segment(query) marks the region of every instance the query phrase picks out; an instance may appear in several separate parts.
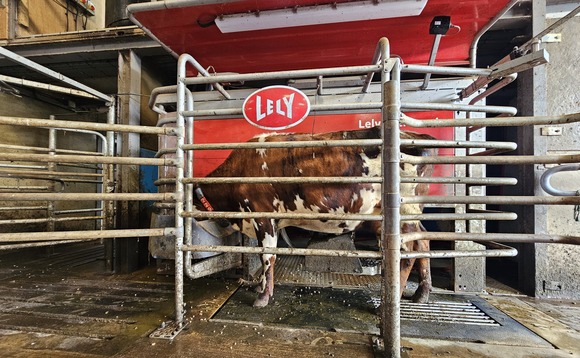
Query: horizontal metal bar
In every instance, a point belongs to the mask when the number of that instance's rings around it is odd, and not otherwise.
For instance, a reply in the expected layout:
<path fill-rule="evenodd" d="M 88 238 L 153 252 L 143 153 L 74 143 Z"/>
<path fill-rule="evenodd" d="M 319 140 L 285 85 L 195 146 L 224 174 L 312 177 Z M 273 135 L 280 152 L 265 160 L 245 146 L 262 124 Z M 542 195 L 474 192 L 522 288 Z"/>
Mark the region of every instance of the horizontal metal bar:
<path fill-rule="evenodd" d="M 517 219 L 517 214 L 509 212 L 504 212 L 500 213 L 460 213 L 456 214 L 452 213 L 431 213 L 413 214 L 401 215 L 401 221 L 426 220 L 440 221 L 443 220 L 504 220 L 508 221 Z"/>
<path fill-rule="evenodd" d="M 38 165 L 30 165 L 12 164 L 0 163 L 0 168 L 5 168 L 24 169 L 37 169 L 46 170 L 47 168 L 46 164 L 42 166 Z"/>
<path fill-rule="evenodd" d="M 418 120 L 403 114 L 401 119 L 401 123 L 408 126 L 418 128 L 426 127 L 430 128 L 437 127 L 468 127 L 472 126 L 481 127 L 518 126 L 531 125 L 547 125 L 573 123 L 580 121 L 580 113 L 574 113 L 565 115 L 557 116 L 520 117 L 506 117 L 484 118 L 456 119 L 444 119 Z"/>
<path fill-rule="evenodd" d="M 421 103 L 401 102 L 401 110 L 441 110 L 454 111 L 475 112 L 490 113 L 514 115 L 517 113 L 517 109 L 513 107 L 503 106 L 488 106 L 478 105 L 443 103 Z M 426 122 L 432 122 L 430 120 Z"/>
<path fill-rule="evenodd" d="M 22 206 L 20 207 L 0 207 L 0 211 L 11 211 L 30 210 L 47 210 L 47 206 Z"/>
<path fill-rule="evenodd" d="M 181 181 L 185 184 L 230 184 L 234 183 L 255 184 L 272 183 L 283 184 L 310 183 L 382 183 L 382 178 L 378 177 L 204 177 L 202 178 L 186 178 Z M 401 183 L 427 183 L 450 184 L 485 185 L 513 185 L 517 184 L 517 179 L 513 178 L 486 178 L 464 177 L 414 177 L 401 177 Z M 165 178 L 155 181 L 156 185 L 170 184 L 174 184 L 175 178 Z"/>
<path fill-rule="evenodd" d="M 46 191 L 48 190 L 48 186 L 41 186 L 19 185 L 17 186 L 0 186 L 0 190 L 17 190 L 22 191 L 20 190 L 37 191 Z"/>
<path fill-rule="evenodd" d="M 219 218 L 242 219 L 260 218 L 277 219 L 301 219 L 324 220 L 378 221 L 382 220 L 382 216 L 373 214 L 335 213 L 308 213 L 254 212 L 232 212 L 214 211 L 210 212 L 200 211 L 195 211 L 189 212 L 187 211 L 182 213 L 182 217 L 205 218 Z M 440 214 L 435 213 L 431 214 L 423 214 L 401 215 L 401 221 L 430 220 L 516 220 L 518 216 L 514 213 L 472 213 L 456 214 L 452 213 Z"/>
<path fill-rule="evenodd" d="M 415 232 L 411 233 L 405 233 L 401 235 L 402 241 L 404 243 L 417 240 L 430 240 L 453 241 L 468 241 L 487 242 L 492 241 L 516 243 L 548 243 L 569 244 L 580 245 L 580 237 L 576 236 L 541 234 L 524 234 L 502 233 L 463 233 L 441 232 Z"/>
<path fill-rule="evenodd" d="M 78 209 L 64 210 L 54 211 L 55 216 L 56 215 L 69 214 L 75 213 L 94 212 L 101 211 L 104 209 L 102 208 L 88 208 L 84 209 Z"/>
<path fill-rule="evenodd" d="M 38 118 L 28 118 L 5 116 L 0 116 L 0 124 L 30 127 L 51 128 L 57 128 L 80 129 L 100 131 L 128 132 L 132 133 L 168 135 L 173 133 L 173 128 L 169 127 L 136 126 L 132 125 L 111 124 L 73 121 L 58 120 L 54 120 Z"/>
<path fill-rule="evenodd" d="M 429 140 L 407 139 L 400 139 L 401 147 L 414 146 L 424 147 L 447 148 L 483 148 L 509 150 L 513 150 L 517 149 L 517 144 L 512 142 L 483 141 L 464 141 L 442 140 Z"/>
<path fill-rule="evenodd" d="M 517 256 L 517 250 L 512 248 L 507 249 L 481 250 L 463 251 L 445 250 L 441 250 L 421 252 L 401 252 L 401 259 L 409 259 L 428 258 L 432 259 L 445 258 L 470 257 L 512 257 Z"/>
<path fill-rule="evenodd" d="M 1 160 L 21 161 L 42 162 L 83 163 L 98 164 L 124 164 L 145 165 L 168 166 L 174 165 L 174 160 L 166 159 L 130 157 L 110 157 L 67 155 L 32 154 L 6 153 L 2 153 Z"/>
<path fill-rule="evenodd" d="M 61 172 L 42 170 L 38 170 L 34 171 L 30 170 L 18 170 L 0 169 L 0 173 L 18 174 L 25 175 L 41 175 L 46 178 L 53 178 L 58 176 L 65 177 L 103 177 L 103 174 L 95 173 L 90 173 L 68 172 Z"/>
<path fill-rule="evenodd" d="M 338 140 L 316 141 L 269 142 L 253 142 L 231 143 L 219 143 L 189 144 L 183 145 L 181 149 L 188 150 L 204 150 L 227 149 L 257 149 L 280 148 L 320 147 L 340 147 L 363 146 L 382 146 L 383 142 L 381 139 L 367 139 L 365 140 Z M 400 139 L 401 147 L 418 146 L 424 147 L 447 148 L 484 148 L 514 150 L 517 148 L 517 143 L 508 142 L 463 141 L 443 140 L 428 140 Z M 166 148 L 164 153 L 174 152 L 176 148 Z"/>
<path fill-rule="evenodd" d="M 188 77 L 181 80 L 187 85 L 206 84 L 230 82 L 255 81 L 273 79 L 293 79 L 309 77 L 328 76 L 335 76 L 363 74 L 370 72 L 378 72 L 382 70 L 382 66 L 378 65 L 366 65 L 362 66 L 354 66 L 331 68 L 315 69 L 267 72 L 244 74 L 221 75 L 217 74 L 209 77 Z"/>
<path fill-rule="evenodd" d="M 356 258 L 373 258 L 377 259 L 382 258 L 382 253 L 375 251 L 349 250 L 337 250 L 315 249 L 294 248 L 264 247 L 232 246 L 197 245 L 183 245 L 181 248 L 182 251 L 215 252 L 229 252 L 240 253 L 263 254 L 296 255 L 321 256 Z"/>
<path fill-rule="evenodd" d="M 428 73 L 438 75 L 446 75 L 469 76 L 489 76 L 493 72 L 489 69 L 482 69 L 459 67 L 429 66 L 425 65 L 405 64 L 401 66 L 401 71 L 405 73 L 411 73 L 426 74 Z"/>
<path fill-rule="evenodd" d="M 50 152 L 51 149 L 43 147 L 26 146 L 16 145 L 0 144 L 0 148 L 4 149 L 15 150 L 23 150 L 39 152 Z M 87 155 L 103 155 L 103 153 L 95 152 L 83 151 L 75 150 L 59 149 L 55 149 L 56 153 L 74 154 Z"/>
<path fill-rule="evenodd" d="M 322 147 L 340 147 L 363 146 L 378 146 L 383 144 L 382 139 L 366 139 L 364 140 L 329 140 L 313 141 L 269 142 L 254 142 L 232 143 L 220 143 L 198 144 L 187 144 L 182 146 L 182 150 L 202 150 L 225 149 L 257 149 L 280 148 Z"/>
<path fill-rule="evenodd" d="M 87 220 L 99 220 L 105 218 L 101 216 L 90 216 L 88 217 L 74 217 L 52 218 L 45 218 L 23 219 L 16 219 L 0 220 L 0 225 L 24 224 L 46 223 L 51 222 L 57 223 L 58 222 L 84 221 Z"/>
<path fill-rule="evenodd" d="M 401 161 L 406 163 L 415 164 L 471 164 L 504 165 L 531 164 L 549 164 L 572 163 L 580 162 L 580 154 L 566 155 L 550 155 L 528 156 L 493 156 L 489 157 L 483 156 L 427 156 L 421 157 L 404 154 L 401 154 Z"/>
<path fill-rule="evenodd" d="M 48 232 L 31 232 L 9 233 L 0 233 L 0 242 L 38 241 L 51 241 L 72 240 L 89 240 L 108 238 L 122 238 L 137 237 L 164 236 L 169 234 L 172 228 L 152 228 L 148 229 L 136 229 L 114 230 L 98 230 L 76 231 Z"/>
<path fill-rule="evenodd" d="M 292 248 L 268 247 L 227 246 L 199 245 L 182 245 L 181 251 L 208 252 L 227 252 L 257 254 L 272 254 L 281 255 L 341 257 L 354 258 L 365 258 L 382 259 L 382 253 L 375 251 L 351 250 L 332 250 L 314 249 Z M 513 249 L 499 249 L 495 250 L 485 250 L 463 251 L 443 250 L 419 252 L 401 252 L 401 259 L 432 258 L 473 257 L 489 257 L 512 256 L 517 255 L 517 250 Z"/>
<path fill-rule="evenodd" d="M 414 196 L 410 197 L 401 197 L 401 204 L 487 204 L 520 205 L 576 205 L 580 204 L 580 197 L 562 197 L 540 196 Z"/>
<path fill-rule="evenodd" d="M 383 105 L 382 102 L 361 102 L 357 103 L 346 103 L 324 104 L 311 104 L 310 113 L 314 114 L 318 112 L 333 111 L 346 111 L 369 110 L 377 110 L 381 109 Z M 184 117 L 215 116 L 230 116 L 241 115 L 243 112 L 241 106 L 236 108 L 212 109 L 196 109 L 189 111 L 183 111 L 182 113 Z"/>
<path fill-rule="evenodd" d="M 334 213 L 306 213 L 258 212 L 235 212 L 213 211 L 209 212 L 205 211 L 184 211 L 181 217 L 204 218 L 219 218 L 242 219 L 262 218 L 266 217 L 269 219 L 301 219 L 324 220 L 347 220 L 360 221 L 364 220 L 377 221 L 382 220 L 382 215 L 364 214 Z"/>
<path fill-rule="evenodd" d="M 217 184 L 234 183 L 257 184 L 261 184 L 265 183 L 270 184 L 290 184 L 313 183 L 348 184 L 346 183 L 382 183 L 382 178 L 378 177 L 206 177 L 204 178 L 184 178 L 181 183 L 188 184 Z M 167 184 L 171 183 L 171 179 L 168 179 Z"/>
<path fill-rule="evenodd" d="M 164 201 L 175 200 L 175 197 L 173 193 L 0 193 L 0 200 L 9 201 L 42 201 L 46 200 L 51 201 L 101 201 L 99 200 L 112 201 Z"/>
<path fill-rule="evenodd" d="M 58 241 L 41 242 L 29 243 L 14 244 L 4 245 L 0 245 L 0 251 L 20 249 L 26 248 L 39 247 L 51 246 L 63 244 L 74 243 L 85 241 L 93 241 L 91 240 L 62 240 Z M 96 238 L 92 240 L 97 240 Z"/>
<path fill-rule="evenodd" d="M 447 184 L 462 184 L 478 186 L 510 185 L 515 185 L 519 182 L 514 178 L 489 178 L 467 177 L 401 177 L 401 183 L 424 183 Z"/>

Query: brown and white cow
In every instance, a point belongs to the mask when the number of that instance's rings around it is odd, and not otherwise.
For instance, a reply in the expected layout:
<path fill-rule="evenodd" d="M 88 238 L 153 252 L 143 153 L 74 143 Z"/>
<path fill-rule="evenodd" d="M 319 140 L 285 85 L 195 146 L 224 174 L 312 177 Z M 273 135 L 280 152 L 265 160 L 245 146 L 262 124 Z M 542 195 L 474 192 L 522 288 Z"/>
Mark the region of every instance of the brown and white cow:
<path fill-rule="evenodd" d="M 222 211 L 313 213 L 353 213 L 372 214 L 380 210 L 381 192 L 380 184 L 365 183 L 343 184 L 281 184 L 276 182 L 265 184 L 232 184 L 206 185 L 202 187 L 203 193 L 215 210 Z M 322 176 L 337 177 L 360 176 L 376 177 L 381 175 L 381 159 L 379 147 L 352 146 L 348 147 L 326 147 L 247 149 L 235 149 L 224 162 L 207 176 L 212 177 L 318 177 Z M 262 218 L 252 220 L 259 243 L 265 247 L 275 247 L 277 243 L 277 234 L 281 228 L 292 226 L 321 233 L 340 234 L 353 231 L 363 226 L 380 236 L 380 222 L 349 220 L 303 220 Z M 249 142 L 264 142 L 359 139 L 380 139 L 380 127 L 367 129 L 316 134 L 266 134 L 255 137 Z M 259 295 L 254 304 L 257 308 L 266 306 L 273 293 L 275 255 L 263 254 L 262 258 L 263 270 L 260 279 Z M 428 259 L 418 259 L 418 265 L 421 282 L 414 296 L 414 301 L 427 302 L 431 284 Z M 401 164 L 402 176 L 426 176 L 430 171 L 432 166 Z M 401 184 L 401 194 L 406 196 L 426 193 L 428 184 Z M 401 260 L 401 289 L 405 286 L 415 260 Z M 401 248 L 406 251 L 413 250 L 423 251 L 428 250 L 428 241 L 417 241 Z M 403 232 L 421 231 L 421 222 L 403 222 L 401 228 Z M 430 154 L 426 149 L 419 147 L 403 147 L 403 152 L 418 156 Z M 402 205 L 401 214 L 422 212 L 422 208 L 416 205 Z M 433 139 L 427 135 L 403 131 L 400 138 Z"/>

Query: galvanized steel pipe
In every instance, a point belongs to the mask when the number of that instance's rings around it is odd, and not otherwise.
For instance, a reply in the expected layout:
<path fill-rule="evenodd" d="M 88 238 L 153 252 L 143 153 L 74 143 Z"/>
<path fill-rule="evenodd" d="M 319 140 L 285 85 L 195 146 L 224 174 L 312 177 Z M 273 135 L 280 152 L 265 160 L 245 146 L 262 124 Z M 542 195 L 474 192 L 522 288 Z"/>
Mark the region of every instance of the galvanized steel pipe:
<path fill-rule="evenodd" d="M 167 166 L 173 166 L 173 159 L 144 158 L 132 157 L 87 156 L 67 155 L 56 155 L 25 153 L 26 154 L 12 153 L 2 153 L 2 159 L 5 160 L 21 161 L 42 162 L 47 162 L 52 161 L 60 163 L 78 163 L 101 164 L 129 164 L 144 165 Z"/>
<path fill-rule="evenodd" d="M 580 162 L 580 154 L 566 155 L 552 155 L 530 156 L 498 156 L 494 157 L 476 156 L 461 156 L 457 157 L 453 156 L 430 156 L 420 157 L 401 154 L 401 161 L 412 164 L 487 164 L 506 165 L 529 164 L 549 164 L 572 163 Z"/>
<path fill-rule="evenodd" d="M 139 126 L 129 125 L 111 124 L 99 123 L 57 120 L 50 120 L 38 118 L 27 118 L 4 116 L 0 116 L 0 124 L 30 127 L 40 127 L 66 129 L 80 129 L 98 131 L 103 131 L 126 132 L 146 134 L 169 135 L 173 131 L 169 128 L 163 128 L 148 126 Z"/>
<path fill-rule="evenodd" d="M 156 201 L 173 200 L 175 196 L 173 193 L 0 193 L 0 200 L 9 201 L 43 201 L 47 200 L 62 201 L 96 201 L 100 200 L 121 201 Z"/>
<path fill-rule="evenodd" d="M 543 196 L 414 196 L 410 197 L 401 197 L 401 204 L 487 204 L 510 205 L 576 205 L 580 204 L 580 196 L 561 197 Z"/>
<path fill-rule="evenodd" d="M 430 240 L 453 241 L 468 241 L 487 242 L 491 241 L 515 243 L 548 243 L 567 244 L 580 245 L 580 237 L 576 236 L 541 234 L 525 234 L 503 233 L 464 233 L 442 232 L 415 232 L 402 234 L 402 242 L 405 243 L 417 240 Z"/>
<path fill-rule="evenodd" d="M 444 119 L 422 120 L 418 120 L 403 114 L 402 123 L 408 126 L 417 128 L 452 127 L 467 127 L 471 126 L 482 127 L 519 126 L 530 125 L 547 125 L 573 123 L 580 121 L 580 112 L 571 114 L 556 116 L 521 117 L 504 118 L 506 117 L 484 118 L 456 119 Z"/>
<path fill-rule="evenodd" d="M 383 185 L 381 190 L 382 212 L 381 248 L 382 256 L 381 313 L 380 330 L 384 340 L 385 355 L 389 357 L 401 357 L 400 294 L 400 262 L 401 258 L 400 245 L 400 224 L 401 220 L 400 207 L 400 126 L 401 110 L 400 87 L 400 58 L 388 59 L 390 56 L 388 47 L 383 54 L 383 62 L 381 82 L 382 86 L 382 97 L 384 105 L 382 112 L 382 139 L 384 143 L 381 153 Z M 388 72 L 387 63 L 389 59 L 393 65 L 392 71 Z"/>
<path fill-rule="evenodd" d="M 218 74 L 210 77 L 191 77 L 183 79 L 186 85 L 207 84 L 230 82 L 234 82 L 253 81 L 275 79 L 293 79 L 309 77 L 326 76 L 334 76 L 355 75 L 366 74 L 370 72 L 380 72 L 383 66 L 377 65 L 365 65 L 363 66 L 352 66 L 331 68 L 299 70 L 281 71 L 263 72 L 247 74 L 236 74 L 222 75 Z"/>
<path fill-rule="evenodd" d="M 137 237 L 160 236 L 164 236 L 169 235 L 173 228 L 154 228 L 150 229 L 137 229 L 115 230 L 93 230 L 79 231 L 43 232 L 32 232 L 10 233 L 0 233 L 0 242 L 42 241 L 59 241 L 64 239 L 73 240 L 89 240 L 109 238 L 122 238 Z"/>
<path fill-rule="evenodd" d="M 315 183 L 331 183 L 335 184 L 344 183 L 382 183 L 382 178 L 378 177 L 205 177 L 201 178 L 183 178 L 183 184 L 230 184 L 234 183 L 255 184 L 273 183 L 282 184 Z M 401 183 L 427 183 L 450 184 L 487 185 L 513 185 L 517 184 L 516 178 L 498 178 L 458 177 L 411 177 L 401 177 Z M 175 181 L 170 178 L 156 180 L 154 185 L 162 185 L 171 184 Z"/>
<path fill-rule="evenodd" d="M 298 256 L 316 256 L 331 257 L 354 258 L 361 258 L 382 259 L 382 254 L 377 251 L 353 250 L 308 249 L 300 248 L 264 247 L 236 246 L 212 245 L 182 245 L 181 250 L 187 252 L 220 252 L 250 254 L 268 254 Z M 490 250 L 457 251 L 451 250 L 438 250 L 418 252 L 400 252 L 401 259 L 434 258 L 475 257 L 500 257 L 513 256 L 517 255 L 517 250 L 501 244 L 501 248 Z"/>
<path fill-rule="evenodd" d="M 422 103 L 404 102 L 401 104 L 402 110 L 440 110 L 451 111 L 474 112 L 489 113 L 513 115 L 517 114 L 517 109 L 513 107 L 501 106 L 485 106 L 464 104 L 432 103 Z M 426 126 L 430 127 L 430 123 Z M 431 123 L 431 120 L 427 121 Z"/>

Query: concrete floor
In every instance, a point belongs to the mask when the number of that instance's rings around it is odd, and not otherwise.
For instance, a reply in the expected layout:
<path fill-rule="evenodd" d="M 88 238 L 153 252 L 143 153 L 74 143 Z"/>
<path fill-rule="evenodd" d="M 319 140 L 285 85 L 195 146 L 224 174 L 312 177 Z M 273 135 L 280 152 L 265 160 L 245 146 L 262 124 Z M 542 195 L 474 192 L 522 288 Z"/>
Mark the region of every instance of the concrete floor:
<path fill-rule="evenodd" d="M 171 318 L 173 307 L 173 277 L 169 275 L 158 275 L 153 266 L 128 275 L 111 275 L 105 272 L 100 247 L 84 247 L 70 251 L 57 247 L 52 254 L 31 255 L 16 253 L 0 255 L 0 357 L 243 357 L 379 357 L 373 345 L 374 334 L 336 329 L 305 328 L 252 322 L 233 323 L 211 318 L 240 287 L 234 278 L 219 278 L 187 280 L 186 292 L 188 327 L 172 340 L 148 338 L 149 334 Z M 500 293 L 480 295 L 483 300 L 519 322 L 529 330 L 547 342 L 543 347 L 522 346 L 515 338 L 500 344 L 481 341 L 463 341 L 445 339 L 403 338 L 404 356 L 411 357 L 569 357 L 580 356 L 580 305 L 576 302 L 537 300 L 519 295 Z"/>

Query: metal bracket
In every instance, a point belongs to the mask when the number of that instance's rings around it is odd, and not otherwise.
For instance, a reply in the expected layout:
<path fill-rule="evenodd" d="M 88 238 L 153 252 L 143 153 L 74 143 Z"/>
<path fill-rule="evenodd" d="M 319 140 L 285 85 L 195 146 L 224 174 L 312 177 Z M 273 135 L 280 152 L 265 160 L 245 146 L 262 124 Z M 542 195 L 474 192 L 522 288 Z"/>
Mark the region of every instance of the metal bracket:
<path fill-rule="evenodd" d="M 550 33 L 542 37 L 541 41 L 544 43 L 557 43 L 562 42 L 562 34 L 560 33 Z"/>
<path fill-rule="evenodd" d="M 540 129 L 540 134 L 543 136 L 561 136 L 563 133 L 563 128 L 561 127 L 557 127 L 552 126 L 548 127 L 544 127 Z"/>
<path fill-rule="evenodd" d="M 155 338 L 160 339 L 173 340 L 187 325 L 186 323 L 178 324 L 174 321 L 166 321 L 161 324 L 161 326 L 154 331 L 149 335 L 149 338 Z"/>

